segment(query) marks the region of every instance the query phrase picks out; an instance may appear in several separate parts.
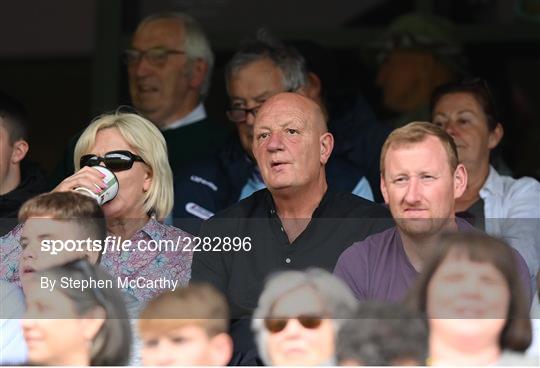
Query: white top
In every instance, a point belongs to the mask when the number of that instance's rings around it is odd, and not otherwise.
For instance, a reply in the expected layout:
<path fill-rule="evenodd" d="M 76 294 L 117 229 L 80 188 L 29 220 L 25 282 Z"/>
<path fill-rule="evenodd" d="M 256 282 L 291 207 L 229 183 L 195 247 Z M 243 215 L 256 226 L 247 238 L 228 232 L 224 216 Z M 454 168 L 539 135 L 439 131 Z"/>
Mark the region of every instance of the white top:
<path fill-rule="evenodd" d="M 16 285 L 0 279 L 0 365 L 16 365 L 25 363 L 27 356 L 27 350 L 22 331 L 22 327 L 19 318 L 21 318 L 25 310 L 24 296 L 21 289 Z"/>
<path fill-rule="evenodd" d="M 516 180 L 512 177 L 500 175 L 494 168 L 490 166 L 489 176 L 479 194 L 484 201 L 484 210 L 486 233 L 504 239 L 520 253 L 526 262 L 530 272 L 533 283 L 540 266 L 540 183 L 533 178 L 525 177 Z"/>
<path fill-rule="evenodd" d="M 197 122 L 206 118 L 206 112 L 203 104 L 199 103 L 195 109 L 181 119 L 177 120 L 161 129 L 164 130 L 169 130 L 174 129 L 192 124 Z"/>

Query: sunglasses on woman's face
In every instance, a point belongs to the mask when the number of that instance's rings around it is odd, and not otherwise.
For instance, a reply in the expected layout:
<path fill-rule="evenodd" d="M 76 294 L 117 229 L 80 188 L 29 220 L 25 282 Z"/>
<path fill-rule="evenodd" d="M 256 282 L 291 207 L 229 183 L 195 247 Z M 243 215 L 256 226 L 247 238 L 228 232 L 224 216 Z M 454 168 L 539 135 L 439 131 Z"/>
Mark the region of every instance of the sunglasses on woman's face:
<path fill-rule="evenodd" d="M 116 151 L 112 151 L 107 153 L 102 157 L 93 154 L 83 155 L 80 160 L 80 167 L 89 166 L 96 166 L 103 162 L 107 168 L 115 172 L 131 169 L 135 161 L 145 163 L 143 159 L 139 156 L 127 151 L 121 150 Z"/>
<path fill-rule="evenodd" d="M 277 333 L 283 331 L 286 327 L 288 323 L 291 319 L 296 319 L 304 328 L 311 329 L 315 329 L 319 327 L 322 323 L 322 318 L 319 316 L 306 315 L 302 315 L 295 318 L 269 318 L 265 319 L 264 323 L 267 330 L 272 333 Z"/>

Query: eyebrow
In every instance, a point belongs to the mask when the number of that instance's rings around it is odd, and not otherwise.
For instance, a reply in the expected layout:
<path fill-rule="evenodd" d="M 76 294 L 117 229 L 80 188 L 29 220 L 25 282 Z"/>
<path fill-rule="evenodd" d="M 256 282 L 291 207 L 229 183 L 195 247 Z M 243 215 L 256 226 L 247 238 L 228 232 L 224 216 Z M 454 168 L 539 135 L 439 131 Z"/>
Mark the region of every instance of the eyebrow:
<path fill-rule="evenodd" d="M 247 99 L 245 98 L 232 95 L 230 96 L 231 100 L 239 100 L 243 102 L 244 102 L 248 99 L 259 100 L 265 98 L 269 98 L 272 93 L 271 91 L 265 91 L 260 94 L 256 96 L 247 98 Z"/>
<path fill-rule="evenodd" d="M 284 123 L 280 124 L 278 124 L 279 128 L 285 128 L 296 122 L 293 122 L 295 121 L 289 120 Z M 264 125 L 257 127 L 256 130 L 261 129 L 271 130 L 271 128 L 270 127 L 266 125 Z M 301 127 L 297 128 L 300 129 L 300 128 Z"/>

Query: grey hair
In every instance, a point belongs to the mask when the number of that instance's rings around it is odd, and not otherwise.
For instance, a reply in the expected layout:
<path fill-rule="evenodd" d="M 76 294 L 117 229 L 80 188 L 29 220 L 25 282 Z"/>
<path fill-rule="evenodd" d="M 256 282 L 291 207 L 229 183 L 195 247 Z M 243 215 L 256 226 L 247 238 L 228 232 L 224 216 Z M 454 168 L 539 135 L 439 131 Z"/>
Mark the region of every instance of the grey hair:
<path fill-rule="evenodd" d="M 312 268 L 305 271 L 286 271 L 278 273 L 270 277 L 259 299 L 258 307 L 255 310 L 252 321 L 252 329 L 255 334 L 256 341 L 261 358 L 266 365 L 273 365 L 267 350 L 267 341 L 269 333 L 264 326 L 264 319 L 270 317 L 273 308 L 277 301 L 286 294 L 290 294 L 301 288 L 306 287 L 310 288 L 318 294 L 324 304 L 327 311 L 332 319 L 336 336 L 345 319 L 349 318 L 354 312 L 357 307 L 357 301 L 347 286 L 339 279 L 327 271 L 319 268 Z"/>
<path fill-rule="evenodd" d="M 288 91 L 295 91 L 305 86 L 307 82 L 307 72 L 305 58 L 294 48 L 286 46 L 277 39 L 271 35 L 267 29 L 261 27 L 258 31 L 255 39 L 247 41 L 233 56 L 226 66 L 225 73 L 226 84 L 228 90 L 230 80 L 232 76 L 248 65 L 256 61 L 267 58 L 271 60 L 282 72 L 284 89 Z"/>
<path fill-rule="evenodd" d="M 178 12 L 164 12 L 149 15 L 141 21 L 137 27 L 137 31 L 148 23 L 157 20 L 166 19 L 170 19 L 178 21 L 184 26 L 185 32 L 185 40 L 184 46 L 187 57 L 190 62 L 201 59 L 207 63 L 208 68 L 200 93 L 202 101 L 207 96 L 210 86 L 211 77 L 214 65 L 214 55 L 211 48 L 210 43 L 204 31 L 199 22 L 192 17 L 184 13 Z"/>
<path fill-rule="evenodd" d="M 348 360 L 353 360 L 356 364 L 372 366 L 386 366 L 397 365 L 404 360 L 412 360 L 418 365 L 425 365 L 428 352 L 428 335 L 427 324 L 420 314 L 408 309 L 405 305 L 382 302 L 369 301 L 361 304 L 355 314 L 339 332 L 336 345 L 336 355 L 339 363 Z"/>

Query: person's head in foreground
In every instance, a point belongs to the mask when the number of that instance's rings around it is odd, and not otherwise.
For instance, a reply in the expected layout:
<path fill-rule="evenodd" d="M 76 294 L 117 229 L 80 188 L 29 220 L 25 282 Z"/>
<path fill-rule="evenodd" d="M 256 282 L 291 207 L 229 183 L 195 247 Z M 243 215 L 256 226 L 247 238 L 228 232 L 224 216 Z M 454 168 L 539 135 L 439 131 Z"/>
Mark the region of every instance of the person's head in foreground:
<path fill-rule="evenodd" d="M 232 354 L 232 341 L 228 333 L 229 316 L 228 307 L 225 297 L 209 284 L 192 284 L 187 287 L 163 293 L 149 302 L 140 315 L 139 326 L 139 332 L 143 343 L 142 360 L 145 366 L 165 365 L 170 366 L 201 365 L 225 365 L 230 361 Z"/>
<path fill-rule="evenodd" d="M 383 146 L 381 153 L 380 167 L 381 177 L 381 190 L 384 198 L 390 209 L 397 226 L 403 236 L 413 239 L 436 235 L 443 230 L 455 227 L 455 199 L 461 196 L 466 188 L 467 180 L 467 173 L 464 166 L 458 163 L 458 157 L 456 147 L 451 137 L 439 127 L 426 122 L 412 122 L 401 128 L 394 130 L 389 136 Z"/>
<path fill-rule="evenodd" d="M 325 166 L 328 161 L 334 145 L 333 136 L 328 132 L 324 116 L 319 106 L 309 98 L 296 93 L 280 93 L 271 97 L 262 105 L 255 119 L 253 130 L 253 153 L 265 183 L 273 195 L 279 194 L 288 195 L 295 193 L 325 192 L 327 186 L 325 171 Z"/>
<path fill-rule="evenodd" d="M 339 332 L 336 346 L 338 363 L 343 366 L 355 365 L 375 365 L 379 366 L 396 365 L 410 365 L 417 366 L 426 364 L 428 345 L 428 333 L 424 319 L 417 313 L 410 310 L 405 305 L 375 302 L 366 302 L 360 304 L 356 312 L 343 326 Z"/>
<path fill-rule="evenodd" d="M 531 326 L 529 316 L 529 305 L 522 288 L 521 280 L 516 267 L 515 255 L 510 247 L 502 241 L 480 233 L 455 233 L 442 236 L 438 247 L 408 296 L 409 303 L 427 316 L 429 328 L 429 354 L 431 363 L 449 365 L 459 364 L 474 365 L 489 365 L 497 363 L 504 351 L 509 350 L 523 352 L 529 346 L 531 339 Z"/>
<path fill-rule="evenodd" d="M 106 228 L 102 209 L 95 200 L 79 193 L 71 192 L 53 192 L 39 195 L 25 202 L 19 212 L 19 220 L 23 225 L 20 242 L 23 251 L 19 263 L 20 278 L 24 288 L 27 281 L 37 272 L 81 258 L 85 258 L 92 264 L 99 263 L 101 256 L 100 249 L 92 246 L 87 247 L 87 238 L 91 242 L 98 241 L 102 243 L 106 236 Z M 81 252 L 74 248 L 77 244 L 81 245 Z"/>
<path fill-rule="evenodd" d="M 111 277 L 98 266 L 94 266 L 85 260 L 77 260 L 68 264 L 38 272 L 28 284 L 25 291 L 27 309 L 22 324 L 24 335 L 28 348 L 28 363 L 34 365 L 69 365 L 73 366 L 126 365 L 128 361 L 131 339 L 130 325 L 126 309 L 121 294 L 115 287 Z M 103 283 L 108 282 L 112 287 L 90 287 L 86 288 L 74 287 L 75 283 L 84 281 L 88 282 L 91 279 Z M 56 282 L 56 287 L 52 290 L 42 287 L 41 282 L 44 278 L 50 282 Z M 61 287 L 61 280 L 72 280 L 73 286 Z"/>
<path fill-rule="evenodd" d="M 258 306 L 254 313 L 252 324 L 252 328 L 255 334 L 259 353 L 265 365 L 335 365 L 335 345 L 336 337 L 340 327 L 353 312 L 357 305 L 356 300 L 345 284 L 331 274 L 321 269 L 311 269 L 306 271 L 287 271 L 277 274 L 268 281 L 260 297 Z"/>
<path fill-rule="evenodd" d="M 164 218 L 171 211 L 173 200 L 172 172 L 168 162 L 166 144 L 162 134 L 152 123 L 137 114 L 117 112 L 100 116 L 87 127 L 78 140 L 74 153 L 75 173 L 56 186 L 55 191 L 71 191 L 78 187 L 84 187 L 99 194 L 105 186 L 102 180 L 103 175 L 91 166 L 100 165 L 105 166 L 114 172 L 118 180 L 119 188 L 116 197 L 102 206 L 109 228 L 119 223 L 128 223 L 125 227 L 131 227 L 132 234 L 138 230 L 154 215 L 158 218 Z"/>

